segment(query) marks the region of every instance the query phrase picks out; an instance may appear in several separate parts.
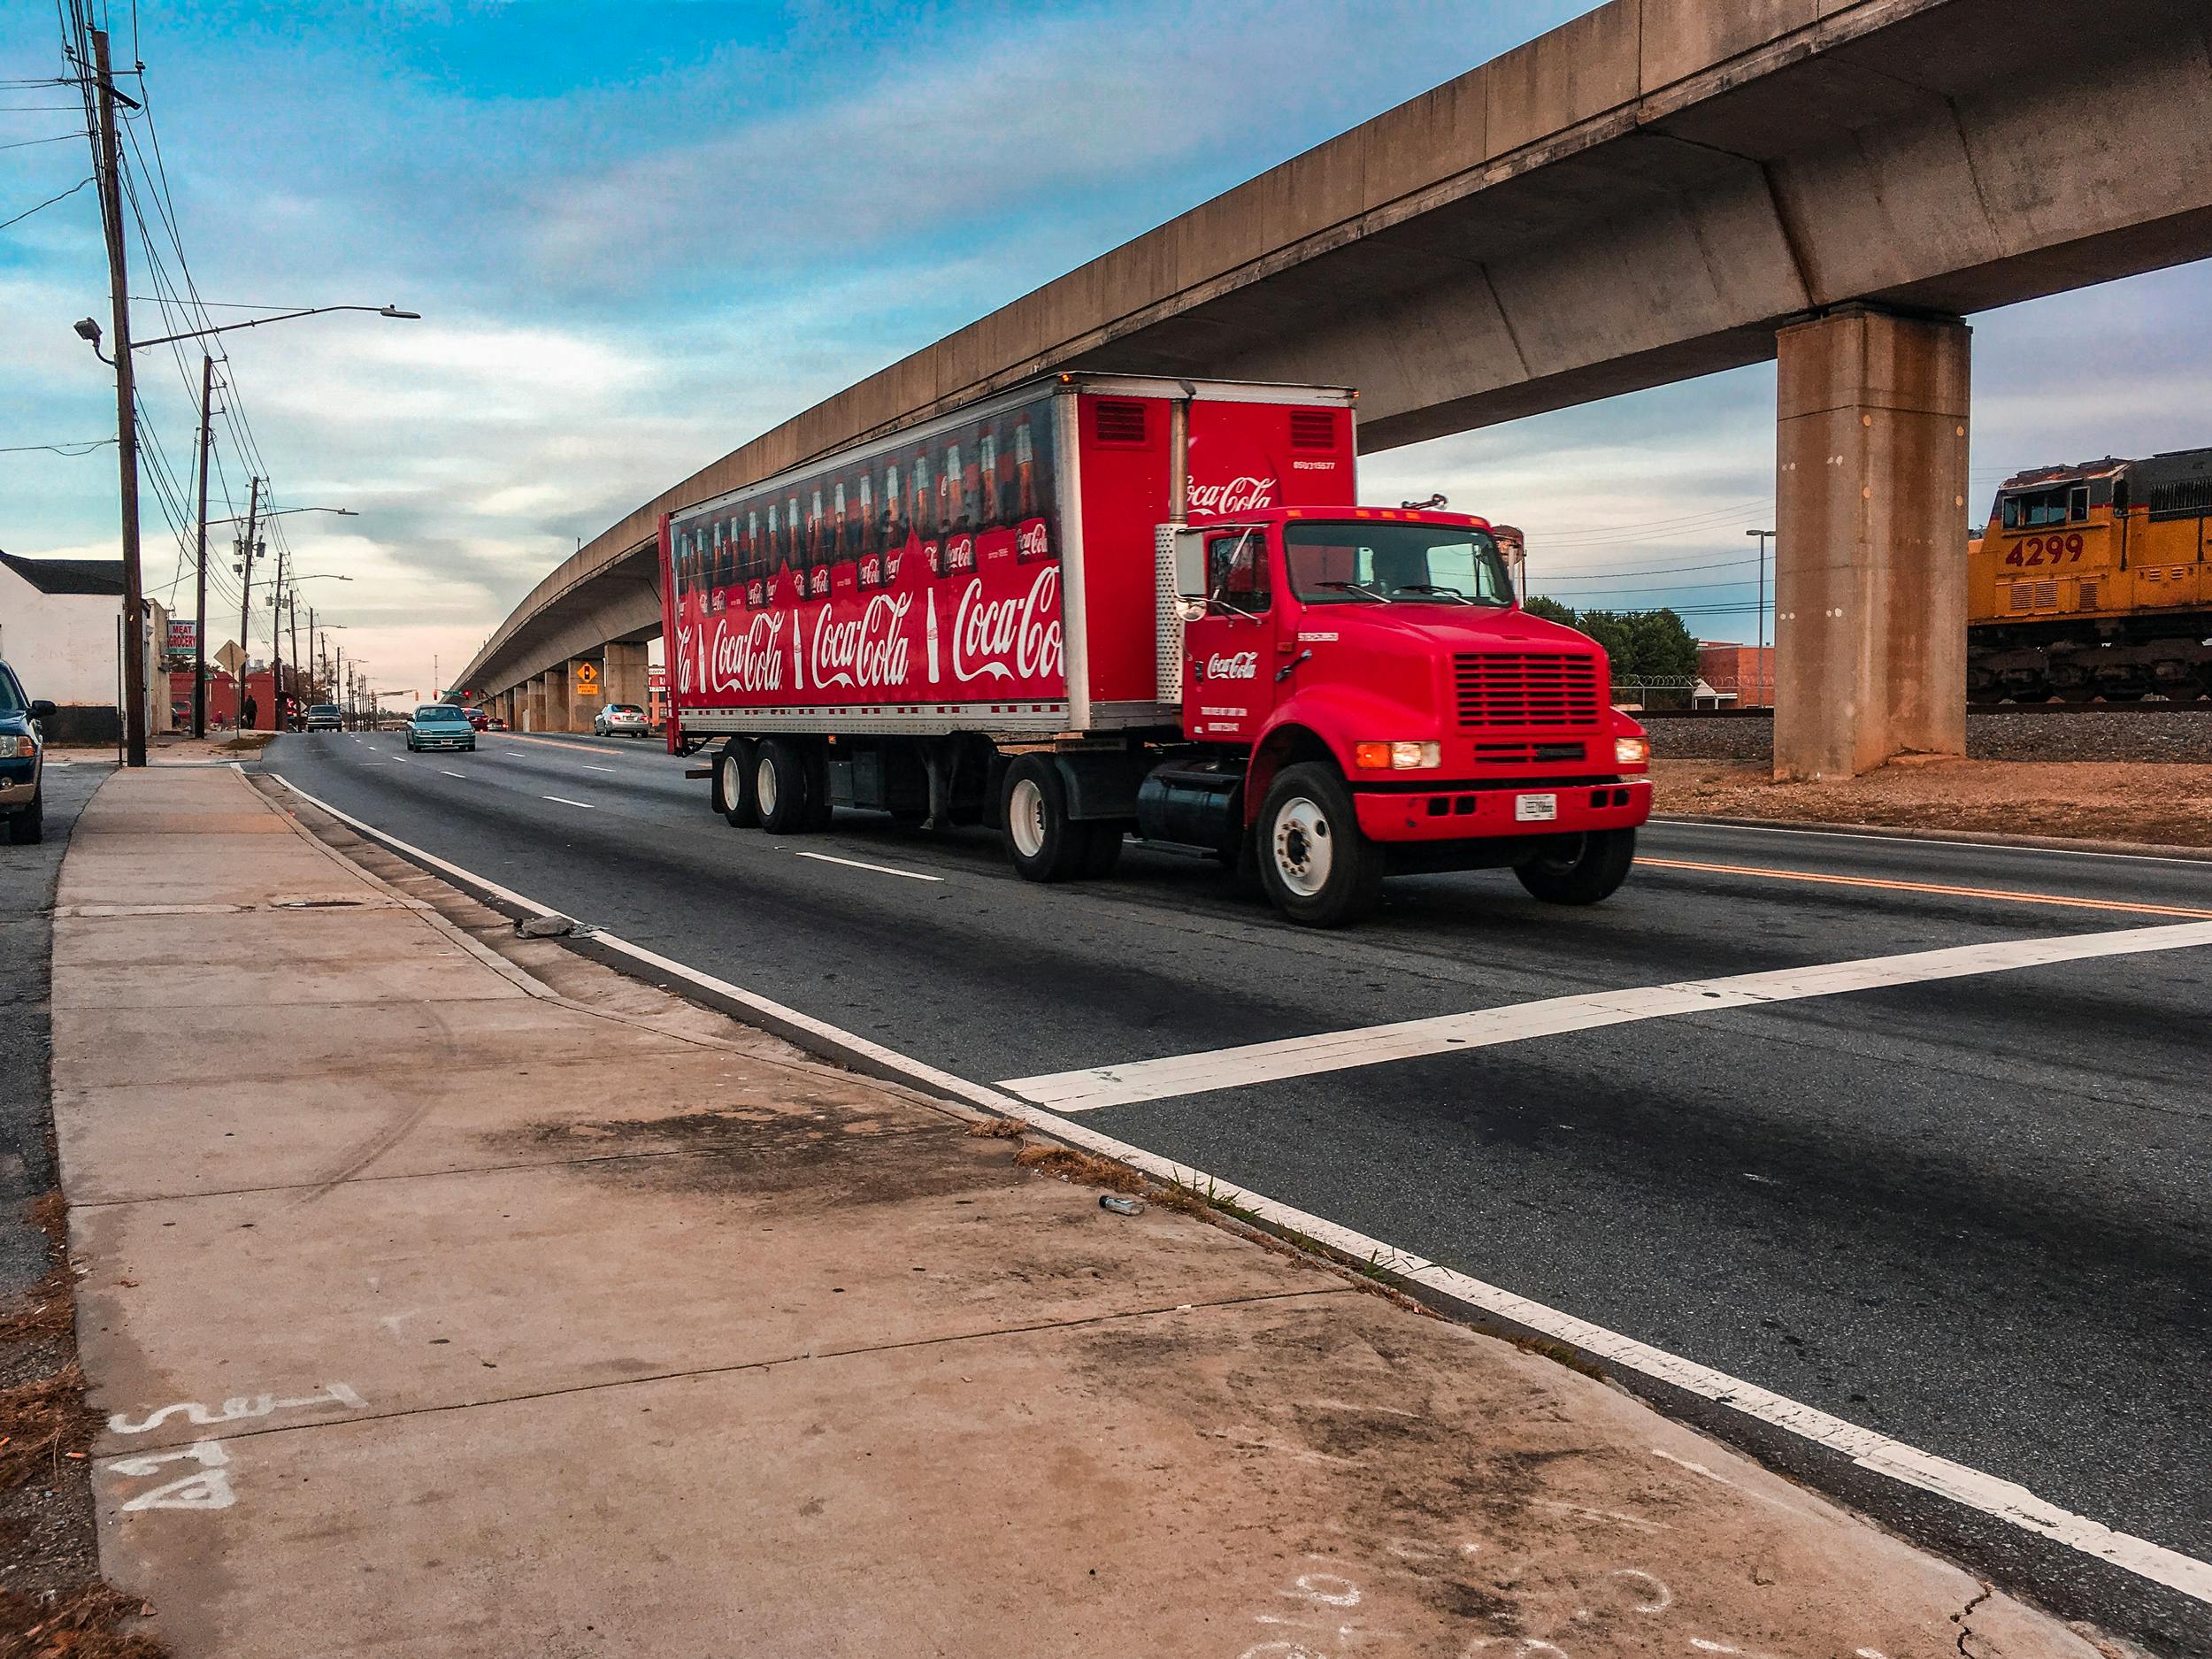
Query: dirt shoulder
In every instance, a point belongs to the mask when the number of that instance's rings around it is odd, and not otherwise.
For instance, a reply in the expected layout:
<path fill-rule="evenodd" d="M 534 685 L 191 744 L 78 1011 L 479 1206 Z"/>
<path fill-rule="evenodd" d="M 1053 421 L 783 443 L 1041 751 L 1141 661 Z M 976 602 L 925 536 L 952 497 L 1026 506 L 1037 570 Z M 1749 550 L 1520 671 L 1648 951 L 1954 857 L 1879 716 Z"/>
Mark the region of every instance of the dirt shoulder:
<path fill-rule="evenodd" d="M 1903 762 L 1847 781 L 1777 782 L 1760 762 L 1683 759 L 1653 763 L 1655 814 L 1863 825 L 2212 848 L 2212 764 L 2094 762 L 2014 762 L 1947 759 Z"/>

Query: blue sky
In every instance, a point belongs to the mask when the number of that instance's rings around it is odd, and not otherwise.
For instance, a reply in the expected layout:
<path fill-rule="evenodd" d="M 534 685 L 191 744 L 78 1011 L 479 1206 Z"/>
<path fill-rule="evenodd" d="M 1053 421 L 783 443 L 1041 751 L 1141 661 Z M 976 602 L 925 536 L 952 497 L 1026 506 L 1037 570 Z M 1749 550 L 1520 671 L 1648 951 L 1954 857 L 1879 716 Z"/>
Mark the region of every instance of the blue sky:
<path fill-rule="evenodd" d="M 549 566 L 641 499 L 789 414 L 1180 211 L 1585 9 L 1562 4 L 1096 4 L 1068 5 L 164 4 L 136 9 L 136 42 L 186 256 L 207 300 L 280 305 L 396 301 L 426 320 L 318 318 L 230 338 L 228 371 L 280 505 L 349 505 L 362 516 L 285 520 L 300 571 L 353 576 L 303 587 L 382 686 L 420 687 L 458 664 Z M 1749 637 L 1750 526 L 1772 511 L 1770 365 L 1371 457 L 1363 493 L 1375 501 L 1430 493 L 1525 526 L 1540 585 L 1574 603 L 1717 606 L 1692 622 L 1710 637 Z M 2206 442 L 2212 274 L 2199 265 L 1977 318 L 1975 489 L 2040 461 Z M 0 234 L 0 450 L 112 433 L 112 382 L 67 325 L 106 303 L 96 211 L 88 189 Z M 0 12 L 1 220 L 81 180 L 88 156 L 73 119 L 62 90 L 12 84 L 62 73 L 53 8 L 25 0 Z M 82 456 L 0 452 L 0 546 L 14 553 L 113 553 L 113 450 Z M 144 363 L 150 420 L 174 472 L 189 471 L 197 361 Z M 150 491 L 145 525 L 150 584 L 168 594 L 178 548 Z M 249 462 L 219 427 L 219 488 L 242 512 Z M 118 4 L 110 19 L 128 62 L 134 14 Z"/>

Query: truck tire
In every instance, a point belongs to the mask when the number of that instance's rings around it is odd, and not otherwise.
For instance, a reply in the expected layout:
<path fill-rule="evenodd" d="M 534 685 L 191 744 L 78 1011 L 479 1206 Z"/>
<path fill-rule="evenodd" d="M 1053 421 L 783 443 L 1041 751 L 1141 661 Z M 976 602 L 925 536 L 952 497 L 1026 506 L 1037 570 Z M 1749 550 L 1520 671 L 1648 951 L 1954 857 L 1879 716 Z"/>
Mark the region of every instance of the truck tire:
<path fill-rule="evenodd" d="M 1082 874 L 1093 844 L 1092 825 L 1074 822 L 1068 817 L 1064 787 L 1057 766 L 1049 757 L 1025 755 L 1016 757 L 1005 771 L 1000 800 L 1005 848 L 1016 871 L 1025 879 L 1043 882 L 1063 881 Z"/>
<path fill-rule="evenodd" d="M 757 827 L 760 821 L 755 783 L 756 746 L 745 738 L 733 737 L 726 741 L 715 765 L 713 788 L 715 810 L 721 813 L 731 826 L 737 828 Z"/>
<path fill-rule="evenodd" d="M 806 810 L 803 828 L 810 831 L 826 831 L 833 827 L 833 810 L 829 792 L 827 746 L 818 741 L 808 745 L 805 754 L 806 777 Z"/>
<path fill-rule="evenodd" d="M 1088 844 L 1085 849 L 1079 873 L 1084 879 L 1102 879 L 1110 876 L 1118 863 L 1128 826 L 1119 821 L 1086 823 L 1077 826 L 1088 832 Z"/>
<path fill-rule="evenodd" d="M 1556 845 L 1542 856 L 1514 867 L 1524 887 L 1537 899 L 1556 904 L 1586 905 L 1604 900 L 1622 885 L 1634 859 L 1635 830 L 1623 829 L 1560 837 Z"/>
<path fill-rule="evenodd" d="M 10 817 L 8 820 L 9 839 L 12 843 L 19 845 L 35 844 L 42 841 L 42 785 L 28 805 Z"/>
<path fill-rule="evenodd" d="M 1383 872 L 1383 857 L 1359 828 L 1351 793 L 1333 766 L 1310 761 L 1284 768 L 1268 789 L 1256 829 L 1256 850 L 1261 881 L 1270 899 L 1286 918 L 1303 926 L 1330 928 L 1356 919 L 1372 909 L 1379 896 Z"/>
<path fill-rule="evenodd" d="M 807 772 L 803 753 L 787 739 L 767 738 L 757 744 L 754 769 L 754 798 L 760 827 L 773 834 L 794 834 L 808 829 Z"/>

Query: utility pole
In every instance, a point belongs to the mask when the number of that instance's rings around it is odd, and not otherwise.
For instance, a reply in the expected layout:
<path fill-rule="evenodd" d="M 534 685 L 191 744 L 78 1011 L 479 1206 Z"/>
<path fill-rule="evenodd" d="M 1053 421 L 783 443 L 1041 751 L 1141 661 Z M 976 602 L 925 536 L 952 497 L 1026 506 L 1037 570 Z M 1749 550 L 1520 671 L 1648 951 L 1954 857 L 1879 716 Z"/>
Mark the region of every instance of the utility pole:
<path fill-rule="evenodd" d="M 91 30 L 99 120 L 96 160 L 111 280 L 117 395 L 121 518 L 121 549 L 124 570 L 121 664 L 126 766 L 142 767 L 147 764 L 144 606 L 140 543 L 138 456 L 124 227 L 121 217 L 119 148 L 108 33 Z"/>
<path fill-rule="evenodd" d="M 242 544 L 242 556 L 241 595 L 241 622 L 239 638 L 240 661 L 238 672 L 238 708 L 242 724 L 247 691 L 250 649 L 249 626 L 253 558 L 257 528 L 259 479 L 256 476 L 250 483 L 250 508 L 244 541 Z"/>
<path fill-rule="evenodd" d="M 282 630 L 288 544 L 280 532 L 276 576 L 273 583 L 270 607 L 271 628 L 272 731 L 283 731 L 286 698 L 283 684 L 283 645 Z"/>
<path fill-rule="evenodd" d="M 326 667 L 326 657 L 318 640 L 315 609 L 311 604 L 309 609 L 309 648 L 312 663 L 310 673 L 310 703 L 324 701 L 313 694 L 321 688 Z"/>
<path fill-rule="evenodd" d="M 1746 531 L 1747 535 L 1759 540 L 1758 595 L 1755 661 L 1758 683 L 1755 706 L 1767 707 L 1766 602 L 1766 570 L 1769 543 L 1777 533 L 1771 529 Z"/>
<path fill-rule="evenodd" d="M 301 665 L 298 648 L 296 589 L 296 584 L 288 593 L 288 657 L 292 664 L 296 694 L 298 690 Z M 311 609 L 311 647 L 312 634 Z"/>
<path fill-rule="evenodd" d="M 198 462 L 196 600 L 196 634 L 194 650 L 194 686 L 192 707 L 192 734 L 196 739 L 205 737 L 206 673 L 207 520 L 209 460 L 212 440 L 211 419 L 212 357 L 204 352 L 202 397 L 202 435 Z"/>

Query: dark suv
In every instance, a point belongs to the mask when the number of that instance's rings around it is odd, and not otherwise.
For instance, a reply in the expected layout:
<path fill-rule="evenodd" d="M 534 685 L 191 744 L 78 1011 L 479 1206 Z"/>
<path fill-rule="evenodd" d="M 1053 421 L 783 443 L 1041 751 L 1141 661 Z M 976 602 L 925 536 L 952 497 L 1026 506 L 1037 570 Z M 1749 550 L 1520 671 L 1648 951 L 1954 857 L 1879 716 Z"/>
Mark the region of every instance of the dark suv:
<path fill-rule="evenodd" d="M 35 843 L 42 840 L 42 737 L 38 723 L 55 713 L 51 702 L 27 698 L 16 676 L 5 662 L 0 660 L 0 819 L 5 820 L 10 841 L 18 844 Z"/>

